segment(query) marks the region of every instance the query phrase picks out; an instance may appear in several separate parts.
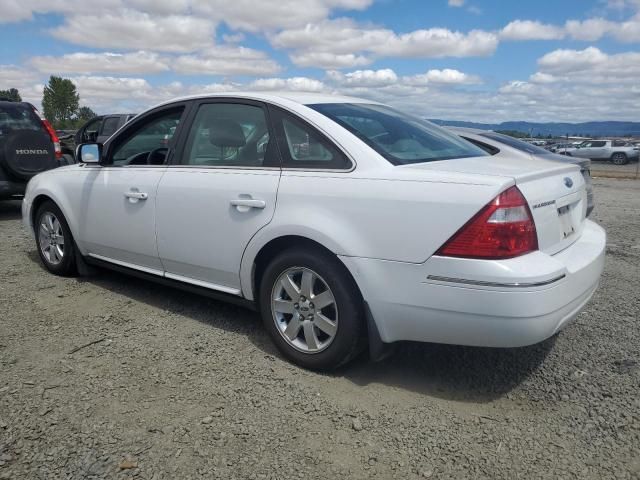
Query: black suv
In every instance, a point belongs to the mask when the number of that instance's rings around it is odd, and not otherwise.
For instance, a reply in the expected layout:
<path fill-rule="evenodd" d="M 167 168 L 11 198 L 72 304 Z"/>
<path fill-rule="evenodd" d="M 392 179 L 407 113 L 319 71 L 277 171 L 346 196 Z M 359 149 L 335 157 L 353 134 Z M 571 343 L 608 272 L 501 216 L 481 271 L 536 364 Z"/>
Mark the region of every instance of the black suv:
<path fill-rule="evenodd" d="M 47 120 L 40 116 L 34 106 L 29 103 L 23 102 L 0 101 L 0 200 L 9 199 L 23 195 L 28 180 L 40 172 L 70 163 L 68 158 L 63 155 L 57 135 Z"/>

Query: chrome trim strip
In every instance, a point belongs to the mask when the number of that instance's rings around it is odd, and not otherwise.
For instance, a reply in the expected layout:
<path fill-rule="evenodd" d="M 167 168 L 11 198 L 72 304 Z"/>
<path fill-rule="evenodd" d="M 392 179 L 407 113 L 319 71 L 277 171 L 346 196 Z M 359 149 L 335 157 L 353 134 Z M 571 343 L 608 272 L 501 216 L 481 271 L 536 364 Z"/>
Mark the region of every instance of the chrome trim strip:
<path fill-rule="evenodd" d="M 102 261 L 111 263 L 128 268 L 138 270 L 147 273 L 162 277 L 165 273 L 163 271 L 141 266 L 103 256 L 97 254 L 89 253 L 88 256 L 95 258 Z"/>
<path fill-rule="evenodd" d="M 551 279 L 538 282 L 522 283 L 515 282 L 511 283 L 493 282 L 474 280 L 454 278 L 432 275 L 428 275 L 427 280 L 449 283 L 453 283 L 467 285 L 471 285 L 488 287 L 509 288 L 528 288 L 545 286 L 556 282 L 566 277 L 566 273 Z"/>
<path fill-rule="evenodd" d="M 241 296 L 241 290 L 235 288 L 223 286 L 178 275 L 173 274 L 166 272 L 121 261 L 95 254 L 89 252 L 88 256 L 95 258 L 99 260 L 146 273 L 194 285 L 205 288 L 230 294 L 238 296 Z"/>
<path fill-rule="evenodd" d="M 175 280 L 218 291 L 239 296 L 241 295 L 241 290 L 239 289 L 219 285 L 178 275 L 166 272 L 165 271 L 164 277 L 170 279 Z"/>

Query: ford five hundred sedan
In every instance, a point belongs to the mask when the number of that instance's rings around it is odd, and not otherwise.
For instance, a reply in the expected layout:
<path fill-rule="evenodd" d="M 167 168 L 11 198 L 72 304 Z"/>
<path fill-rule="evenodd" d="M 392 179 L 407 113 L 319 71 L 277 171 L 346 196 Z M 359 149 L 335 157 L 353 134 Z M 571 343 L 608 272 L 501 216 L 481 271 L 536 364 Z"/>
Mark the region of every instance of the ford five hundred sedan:
<path fill-rule="evenodd" d="M 505 155 L 493 156 L 456 135 L 423 120 L 378 103 L 353 98 L 295 94 L 234 93 L 183 98 L 154 107 L 126 124 L 103 144 L 84 144 L 78 147 L 79 164 L 39 174 L 29 182 L 22 208 L 24 223 L 33 232 L 41 260 L 50 273 L 65 275 L 86 272 L 88 265 L 104 266 L 257 308 L 273 341 L 286 357 L 305 368 L 330 369 L 344 364 L 367 347 L 375 359 L 396 341 L 415 341 L 495 347 L 516 347 L 537 343 L 555 334 L 575 317 L 596 290 L 604 263 L 605 231 L 586 218 L 587 202 L 585 182 L 578 167 L 531 157 L 514 160 Z"/>

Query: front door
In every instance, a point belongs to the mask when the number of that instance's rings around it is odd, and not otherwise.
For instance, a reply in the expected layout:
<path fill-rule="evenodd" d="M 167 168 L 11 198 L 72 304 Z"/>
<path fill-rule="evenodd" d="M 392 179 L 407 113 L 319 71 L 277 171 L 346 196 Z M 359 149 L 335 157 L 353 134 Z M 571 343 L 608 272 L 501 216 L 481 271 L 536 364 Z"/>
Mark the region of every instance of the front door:
<path fill-rule="evenodd" d="M 168 143 L 174 134 L 182 116 L 184 107 L 174 107 L 143 118 L 113 139 L 113 144 L 106 146 L 103 166 L 87 166 L 82 193 L 83 217 L 79 222 L 79 237 L 90 256 L 157 274 L 164 272 L 158 255 L 156 241 L 156 193 L 159 182 L 167 167 L 166 160 L 172 145 Z"/>
<path fill-rule="evenodd" d="M 225 100 L 203 101 L 198 106 L 181 154 L 168 169 L 160 181 L 157 196 L 157 234 L 159 255 L 168 277 L 234 294 L 240 294 L 239 270 L 244 249 L 256 232 L 270 222 L 274 214 L 280 171 L 277 148 L 270 130 L 265 107 L 258 102 Z"/>

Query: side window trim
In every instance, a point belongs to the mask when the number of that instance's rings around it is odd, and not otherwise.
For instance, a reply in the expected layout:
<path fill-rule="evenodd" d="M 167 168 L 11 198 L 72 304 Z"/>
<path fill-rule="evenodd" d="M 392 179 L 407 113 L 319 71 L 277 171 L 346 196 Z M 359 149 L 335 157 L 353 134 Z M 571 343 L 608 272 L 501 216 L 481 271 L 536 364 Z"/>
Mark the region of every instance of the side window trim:
<path fill-rule="evenodd" d="M 305 171 L 319 171 L 347 173 L 352 171 L 356 168 L 356 163 L 352 156 L 348 154 L 340 144 L 319 128 L 300 116 L 296 113 L 278 105 L 268 104 L 273 129 L 277 137 L 283 137 L 285 142 L 289 143 L 282 123 L 278 119 L 279 115 L 292 117 L 298 122 L 310 130 L 322 140 L 330 145 L 345 158 L 349 165 L 343 168 L 324 168 L 321 166 L 312 166 L 308 165 L 298 166 L 292 165 L 293 161 L 287 161 L 290 156 L 288 152 L 283 152 L 283 150 L 280 139 L 276 143 L 280 152 L 282 170 Z"/>
<path fill-rule="evenodd" d="M 212 97 L 208 98 L 197 99 L 189 101 L 188 111 L 181 122 L 181 130 L 178 135 L 174 136 L 176 143 L 175 147 L 172 151 L 167 166 L 171 167 L 190 168 L 223 169 L 260 170 L 280 170 L 282 167 L 282 156 L 280 151 L 276 148 L 279 161 L 279 166 L 240 166 L 190 165 L 182 163 L 181 160 L 188 152 L 189 147 L 187 144 L 190 132 L 194 124 L 198 111 L 201 106 L 206 104 L 225 103 L 239 104 L 253 106 L 261 108 L 264 112 L 270 137 L 275 138 L 275 133 L 274 126 L 267 103 L 255 100 L 235 97 Z M 277 148 L 277 140 L 275 144 Z"/>
<path fill-rule="evenodd" d="M 169 166 L 173 160 L 179 138 L 185 129 L 185 120 L 188 119 L 191 112 L 191 102 L 180 101 L 179 102 L 161 106 L 146 113 L 135 117 L 126 123 L 126 127 L 121 130 L 116 137 L 111 137 L 105 144 L 105 153 L 104 158 L 112 160 L 114 144 L 121 138 L 129 139 L 140 127 L 144 123 L 176 109 L 183 108 L 180 120 L 175 133 L 170 140 L 168 146 L 167 161 L 161 165 L 114 165 L 112 162 L 108 163 L 103 163 L 103 167 L 117 168 L 150 167 L 154 168 L 161 167 L 165 168 Z"/>

